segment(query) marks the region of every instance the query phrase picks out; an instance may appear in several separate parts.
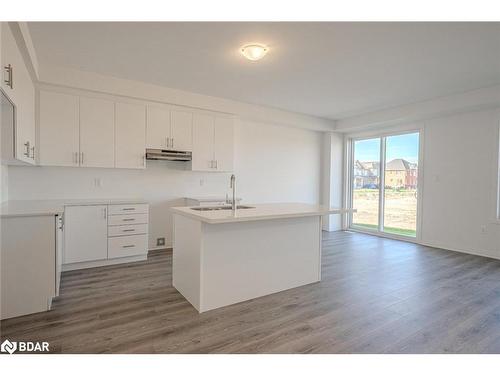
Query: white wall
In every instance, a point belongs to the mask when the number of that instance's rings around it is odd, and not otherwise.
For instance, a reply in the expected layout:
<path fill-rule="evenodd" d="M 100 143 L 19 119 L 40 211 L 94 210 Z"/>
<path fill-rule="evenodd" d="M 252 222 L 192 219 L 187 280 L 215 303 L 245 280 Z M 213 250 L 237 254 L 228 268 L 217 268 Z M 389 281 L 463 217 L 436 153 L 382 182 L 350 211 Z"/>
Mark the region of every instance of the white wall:
<path fill-rule="evenodd" d="M 323 140 L 323 150 L 321 168 L 322 172 L 321 187 L 321 203 L 330 207 L 343 207 L 343 188 L 344 138 L 342 133 L 325 133 Z M 337 231 L 342 229 L 342 215 L 330 215 L 323 218 L 323 230 L 330 231 Z"/>
<path fill-rule="evenodd" d="M 498 163 L 500 114 L 497 110 L 471 112 L 425 121 L 424 140 L 424 171 L 422 221 L 422 243 L 433 246 L 493 257 L 500 259 L 500 223 L 495 216 Z"/>
<path fill-rule="evenodd" d="M 41 199 L 144 198 L 151 202 L 150 227 L 150 248 L 155 247 L 157 237 L 166 237 L 167 245 L 171 243 L 172 221 L 167 208 L 183 204 L 182 197 L 189 196 L 224 196 L 229 190 L 229 173 L 207 173 L 187 171 L 184 164 L 178 162 L 148 161 L 147 169 L 141 170 L 9 166 L 9 200 Z M 237 178 L 237 195 L 242 197 L 245 202 L 278 202 L 293 201 L 319 203 L 320 177 L 320 164 L 322 141 L 322 133 L 303 129 L 252 122 L 242 121 L 236 123 L 235 134 L 235 174 Z M 101 187 L 94 187 L 94 178 L 101 178 Z"/>

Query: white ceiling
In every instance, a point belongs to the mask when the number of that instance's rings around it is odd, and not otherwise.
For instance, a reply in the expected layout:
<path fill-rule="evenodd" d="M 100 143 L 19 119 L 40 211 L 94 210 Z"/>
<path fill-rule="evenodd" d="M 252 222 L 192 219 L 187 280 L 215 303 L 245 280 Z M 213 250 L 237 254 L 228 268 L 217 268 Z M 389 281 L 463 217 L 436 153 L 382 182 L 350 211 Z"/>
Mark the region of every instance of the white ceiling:
<path fill-rule="evenodd" d="M 111 23 L 28 23 L 40 64 L 53 64 L 151 83 L 178 89 L 278 108 L 331 119 L 335 119 L 492 85 L 500 84 L 500 23 Z M 268 55 L 258 63 L 244 60 L 237 49 L 247 42 L 266 43 L 270 48 Z"/>

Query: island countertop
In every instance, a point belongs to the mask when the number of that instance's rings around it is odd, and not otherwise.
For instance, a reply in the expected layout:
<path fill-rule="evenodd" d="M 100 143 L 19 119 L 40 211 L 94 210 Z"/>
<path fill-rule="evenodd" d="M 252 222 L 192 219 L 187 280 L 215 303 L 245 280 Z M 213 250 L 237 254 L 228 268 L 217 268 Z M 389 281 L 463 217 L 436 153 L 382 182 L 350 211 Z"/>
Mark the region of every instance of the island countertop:
<path fill-rule="evenodd" d="M 274 203 L 270 204 L 252 204 L 244 205 L 253 208 L 241 209 L 237 209 L 235 213 L 230 209 L 225 210 L 203 211 L 192 210 L 199 207 L 175 207 L 171 208 L 172 213 L 181 215 L 210 224 L 215 224 L 250 221 L 312 216 L 320 216 L 332 214 L 342 214 L 356 211 L 352 209 L 335 208 L 319 205 L 300 203 Z"/>

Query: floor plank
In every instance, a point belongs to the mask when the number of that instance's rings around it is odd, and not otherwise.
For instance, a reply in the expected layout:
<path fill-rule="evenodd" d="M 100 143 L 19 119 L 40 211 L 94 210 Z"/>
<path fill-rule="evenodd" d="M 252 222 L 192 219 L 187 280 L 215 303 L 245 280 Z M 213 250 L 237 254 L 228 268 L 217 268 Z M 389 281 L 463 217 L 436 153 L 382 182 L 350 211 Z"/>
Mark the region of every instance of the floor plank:
<path fill-rule="evenodd" d="M 60 297 L 55 300 L 51 311 L 1 321 L 0 337 L 14 340 L 49 341 L 51 352 L 66 353 L 500 353 L 500 261 L 356 233 L 344 232 L 325 233 L 323 237 L 322 282 L 309 285 L 200 314 L 172 287 L 172 251 L 155 251 L 143 262 L 67 272 L 63 274 Z"/>

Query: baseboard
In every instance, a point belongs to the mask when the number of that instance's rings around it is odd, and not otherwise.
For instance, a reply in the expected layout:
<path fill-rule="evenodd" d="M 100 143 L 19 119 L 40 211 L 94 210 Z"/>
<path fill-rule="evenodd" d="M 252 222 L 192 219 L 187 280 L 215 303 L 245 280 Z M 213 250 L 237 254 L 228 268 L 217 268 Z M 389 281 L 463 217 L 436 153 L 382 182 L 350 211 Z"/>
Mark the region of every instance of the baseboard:
<path fill-rule="evenodd" d="M 83 262 L 68 264 L 62 264 L 62 272 L 68 271 L 72 271 L 73 270 L 90 268 L 107 266 L 132 262 L 142 261 L 147 260 L 147 254 L 140 254 L 142 255 L 128 257 L 109 259 L 101 260 L 97 261 Z"/>
<path fill-rule="evenodd" d="M 163 245 L 165 246 L 160 246 L 152 247 L 148 248 L 148 252 L 152 251 L 163 250 L 170 249 L 173 247 L 170 245 Z"/>
<path fill-rule="evenodd" d="M 426 241 L 422 241 L 418 243 L 424 246 L 451 251 L 467 254 L 471 255 L 484 257 L 497 260 L 500 260 L 500 255 L 496 256 L 479 252 L 462 249 L 456 248 L 454 248 L 440 244 Z"/>
<path fill-rule="evenodd" d="M 369 235 L 396 240 L 414 243 L 424 246 L 445 250 L 450 251 L 489 258 L 497 260 L 500 260 L 500 255 L 496 255 L 486 254 L 481 252 L 477 252 L 464 249 L 450 247 L 446 245 L 441 244 L 432 242 L 419 240 L 414 238 L 405 238 L 402 236 L 394 236 L 388 235 L 384 233 L 372 233 L 365 231 L 350 228 L 343 231 L 359 233 Z"/>

